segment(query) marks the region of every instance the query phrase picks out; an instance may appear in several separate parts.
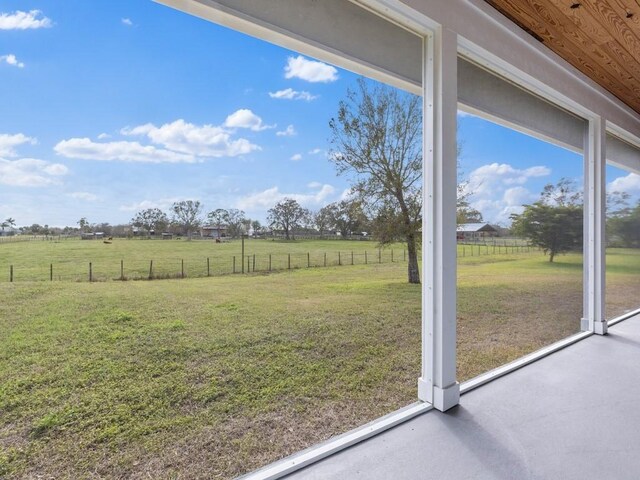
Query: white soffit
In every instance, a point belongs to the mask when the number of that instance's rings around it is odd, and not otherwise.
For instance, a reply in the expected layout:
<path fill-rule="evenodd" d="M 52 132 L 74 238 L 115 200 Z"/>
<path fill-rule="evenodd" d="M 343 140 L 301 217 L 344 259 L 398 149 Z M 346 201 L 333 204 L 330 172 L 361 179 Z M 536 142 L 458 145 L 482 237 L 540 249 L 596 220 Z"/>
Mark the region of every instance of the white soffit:
<path fill-rule="evenodd" d="M 458 98 L 463 110 L 540 139 L 577 152 L 583 152 L 585 134 L 588 122 L 542 99 L 466 60 L 458 57 Z"/>
<path fill-rule="evenodd" d="M 607 161 L 615 166 L 640 175 L 640 150 L 626 142 L 608 133 L 607 132 L 606 143 L 606 153 Z"/>

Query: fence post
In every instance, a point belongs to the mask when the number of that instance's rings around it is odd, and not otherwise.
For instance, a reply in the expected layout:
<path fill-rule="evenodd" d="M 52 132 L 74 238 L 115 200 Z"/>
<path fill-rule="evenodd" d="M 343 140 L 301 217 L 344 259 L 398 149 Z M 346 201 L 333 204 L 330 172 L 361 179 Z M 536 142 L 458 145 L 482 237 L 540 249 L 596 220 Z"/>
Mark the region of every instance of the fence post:
<path fill-rule="evenodd" d="M 403 261 L 406 261 L 406 250 L 403 250 Z"/>
<path fill-rule="evenodd" d="M 394 261 L 394 252 L 392 248 L 391 250 L 391 263 L 395 262 Z"/>
<path fill-rule="evenodd" d="M 355 252 L 351 251 L 351 265 L 354 265 L 354 253 Z"/>
<path fill-rule="evenodd" d="M 310 254 L 308 251 L 307 256 L 307 268 L 310 268 Z"/>
<path fill-rule="evenodd" d="M 53 264 L 50 264 L 50 281 L 53 281 Z"/>
<path fill-rule="evenodd" d="M 207 257 L 207 277 L 211 276 L 210 275 L 210 259 L 211 258 Z"/>
<path fill-rule="evenodd" d="M 324 267 L 328 266 L 327 265 L 327 254 L 328 253 L 324 252 Z"/>
<path fill-rule="evenodd" d="M 291 267 L 291 255 L 289 252 L 288 257 L 288 268 L 290 271 Z"/>
<path fill-rule="evenodd" d="M 250 264 L 251 260 L 251 257 L 249 256 L 247 256 L 247 273 L 250 273 L 251 269 L 250 271 L 251 262 Z"/>
<path fill-rule="evenodd" d="M 123 281 L 124 281 L 124 267 L 123 260 L 121 260 L 120 265 L 120 273 L 121 271 L 120 280 Z"/>
<path fill-rule="evenodd" d="M 378 257 L 379 263 L 382 263 L 381 258 L 381 250 L 379 247 L 378 252 Z"/>
<path fill-rule="evenodd" d="M 364 255 L 365 261 L 365 265 L 368 264 L 367 253 L 367 252 L 365 249 Z"/>
<path fill-rule="evenodd" d="M 13 282 L 14 274 L 14 269 L 13 265 L 10 265 L 10 282 Z"/>
<path fill-rule="evenodd" d="M 185 279 L 184 268 L 184 261 L 185 260 L 181 259 L 181 278 Z"/>
<path fill-rule="evenodd" d="M 237 257 L 233 256 L 233 272 L 235 275 L 236 271 L 236 258 Z"/>
<path fill-rule="evenodd" d="M 269 254 L 269 263 L 268 270 L 271 271 L 272 267 L 272 256 L 273 255 Z"/>
<path fill-rule="evenodd" d="M 339 266 L 343 265 L 341 263 L 341 253 L 339 250 L 338 255 L 338 264 Z"/>
<path fill-rule="evenodd" d="M 92 272 L 92 262 L 89 262 L 89 282 L 91 282 L 93 281 Z"/>
<path fill-rule="evenodd" d="M 148 279 L 151 280 L 152 280 L 153 276 L 153 260 L 150 260 L 149 276 Z"/>
<path fill-rule="evenodd" d="M 255 272 L 256 262 L 256 256 L 254 252 L 253 256 L 253 260 L 252 267 L 253 272 Z"/>

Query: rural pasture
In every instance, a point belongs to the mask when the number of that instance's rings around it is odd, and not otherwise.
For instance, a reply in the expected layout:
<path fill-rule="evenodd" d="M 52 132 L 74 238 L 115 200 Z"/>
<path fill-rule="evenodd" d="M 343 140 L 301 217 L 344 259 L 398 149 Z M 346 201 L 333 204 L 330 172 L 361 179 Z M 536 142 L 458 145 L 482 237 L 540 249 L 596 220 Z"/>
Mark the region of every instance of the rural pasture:
<path fill-rule="evenodd" d="M 421 286 L 406 283 L 406 262 L 351 264 L 346 265 L 216 277 L 120 282 L 21 281 L 0 283 L 0 468 L 1 478 L 227 478 L 236 476 L 366 422 L 415 401 L 420 365 Z M 552 264 L 538 251 L 459 257 L 458 306 L 459 379 L 465 380 L 578 331 L 582 301 L 582 255 L 562 255 Z M 0 245 L 1 268 L 9 262 L 35 265 L 57 253 L 61 260 L 119 261 L 127 250 L 97 242 L 69 241 L 68 246 L 44 242 Z M 636 306 L 640 286 L 640 251 L 612 250 L 608 256 L 609 316 Z M 203 258 L 202 246 L 228 255 L 238 251 L 239 243 L 136 241 L 144 258 L 173 254 L 178 258 Z M 288 252 L 375 251 L 374 242 L 324 243 L 255 241 L 252 252 L 268 254 L 277 243 Z"/>

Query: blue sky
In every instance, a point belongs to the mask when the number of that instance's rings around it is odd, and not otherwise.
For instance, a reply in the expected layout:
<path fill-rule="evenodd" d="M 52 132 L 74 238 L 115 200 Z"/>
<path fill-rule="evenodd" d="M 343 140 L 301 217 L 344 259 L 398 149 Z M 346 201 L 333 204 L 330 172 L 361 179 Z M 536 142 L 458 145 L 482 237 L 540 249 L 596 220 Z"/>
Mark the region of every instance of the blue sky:
<path fill-rule="evenodd" d="M 342 198 L 349 186 L 347 178 L 337 176 L 327 157 L 330 120 L 349 87 L 355 86 L 356 75 L 146 0 L 111 1 L 103 0 L 19 0 L 0 3 L 0 82 L 3 91 L 0 112 L 0 218 L 13 217 L 20 224 L 74 225 L 84 216 L 91 222 L 127 223 L 140 208 L 159 207 L 167 211 L 174 200 L 199 199 L 208 211 L 217 208 L 241 208 L 251 217 L 264 221 L 267 209 L 285 196 L 292 196 L 312 210 Z M 472 201 L 490 221 L 504 221 L 523 201 L 533 201 L 544 184 L 566 175 L 581 180 L 582 168 L 579 156 L 470 116 L 461 116 L 459 132 L 463 147 L 462 168 L 473 189 Z"/>

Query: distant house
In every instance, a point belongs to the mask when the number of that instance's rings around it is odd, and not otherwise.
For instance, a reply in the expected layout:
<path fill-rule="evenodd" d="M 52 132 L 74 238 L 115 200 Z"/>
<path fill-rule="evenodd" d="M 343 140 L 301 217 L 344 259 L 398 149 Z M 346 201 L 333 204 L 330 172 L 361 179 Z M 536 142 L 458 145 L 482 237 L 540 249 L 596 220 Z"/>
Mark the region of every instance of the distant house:
<path fill-rule="evenodd" d="M 222 225 L 218 226 L 205 226 L 201 227 L 200 233 L 203 238 L 226 238 L 228 235 L 228 226 Z"/>
<path fill-rule="evenodd" d="M 457 230 L 457 240 L 475 240 L 494 237 L 498 236 L 498 232 L 496 228 L 487 223 L 466 223 L 458 225 Z"/>
<path fill-rule="evenodd" d="M 91 240 L 102 239 L 106 236 L 104 232 L 90 232 L 86 233 L 86 232 L 81 234 L 81 239 L 84 240 Z"/>

